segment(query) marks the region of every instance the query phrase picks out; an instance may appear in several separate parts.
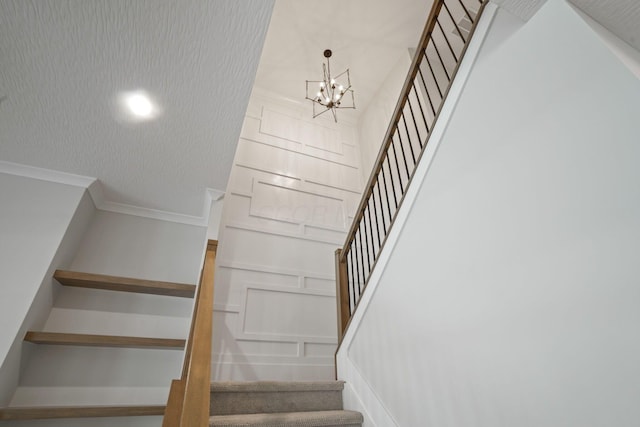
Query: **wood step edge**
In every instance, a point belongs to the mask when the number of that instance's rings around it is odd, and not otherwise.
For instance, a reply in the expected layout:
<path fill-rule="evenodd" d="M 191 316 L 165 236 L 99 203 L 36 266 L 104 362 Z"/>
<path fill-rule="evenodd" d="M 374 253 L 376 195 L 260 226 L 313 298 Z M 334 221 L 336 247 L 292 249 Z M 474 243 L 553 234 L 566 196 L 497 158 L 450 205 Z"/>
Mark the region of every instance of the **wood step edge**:
<path fill-rule="evenodd" d="M 116 291 L 140 293 L 189 298 L 193 298 L 195 294 L 196 286 L 194 285 L 182 283 L 157 281 L 132 278 L 89 273 L 79 272 L 64 270 L 56 270 L 53 277 L 61 284 L 67 286 Z"/>
<path fill-rule="evenodd" d="M 50 332 L 28 331 L 23 340 L 37 344 L 60 345 L 91 346 L 106 347 L 141 348 L 184 348 L 186 340 L 182 339 L 159 338 L 107 335 L 97 335 L 68 333 Z"/>
<path fill-rule="evenodd" d="M 57 406 L 23 407 L 12 407 L 0 408 L 0 420 L 17 420 L 40 419 L 65 418 L 113 417 L 140 416 L 163 415 L 165 410 L 165 405 L 111 405 L 107 406 Z"/>

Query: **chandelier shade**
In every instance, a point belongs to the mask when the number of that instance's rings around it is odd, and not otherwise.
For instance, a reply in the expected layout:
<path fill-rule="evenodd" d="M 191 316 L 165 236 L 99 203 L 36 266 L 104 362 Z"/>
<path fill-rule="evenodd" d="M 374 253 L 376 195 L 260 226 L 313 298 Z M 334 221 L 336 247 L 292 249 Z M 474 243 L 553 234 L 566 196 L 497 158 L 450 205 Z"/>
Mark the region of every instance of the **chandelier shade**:
<path fill-rule="evenodd" d="M 323 80 L 306 80 L 306 99 L 312 101 L 313 105 L 313 119 L 329 111 L 331 112 L 336 123 L 337 121 L 336 109 L 355 109 L 354 93 L 351 87 L 349 68 L 337 75 L 331 76 L 330 59 L 332 55 L 332 51 L 328 49 L 323 52 L 327 62 L 323 64 Z"/>

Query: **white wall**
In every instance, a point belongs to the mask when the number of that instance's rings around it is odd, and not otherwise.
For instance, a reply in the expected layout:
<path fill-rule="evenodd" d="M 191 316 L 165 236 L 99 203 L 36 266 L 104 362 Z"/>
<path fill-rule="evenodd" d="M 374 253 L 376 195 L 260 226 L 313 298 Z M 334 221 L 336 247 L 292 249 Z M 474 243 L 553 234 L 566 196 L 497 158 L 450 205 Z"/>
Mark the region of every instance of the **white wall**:
<path fill-rule="evenodd" d="M 56 267 L 68 266 L 76 250 L 80 238 L 93 212 L 93 206 L 84 188 L 50 182 L 14 175 L 0 173 L 0 270 L 2 274 L 2 297 L 0 303 L 0 407 L 7 404 L 18 382 L 23 337 L 26 330 L 42 326 L 50 309 L 55 292 L 55 288 L 51 276 Z"/>
<path fill-rule="evenodd" d="M 199 276 L 199 265 L 201 264 L 205 245 L 206 227 L 189 225 L 140 217 L 131 215 L 102 211 L 98 210 L 83 240 L 80 248 L 70 267 L 74 270 L 155 280 L 182 282 L 195 284 Z"/>
<path fill-rule="evenodd" d="M 286 380 L 331 379 L 334 371 L 333 354 L 335 350 L 337 325 L 335 303 L 334 251 L 344 243 L 345 232 L 359 199 L 361 184 L 356 128 L 341 117 L 337 126 L 330 117 L 311 119 L 311 105 L 280 99 L 274 95 L 254 90 L 245 119 L 224 203 L 220 241 L 218 251 L 214 308 L 214 335 L 212 376 L 217 380 Z"/>
<path fill-rule="evenodd" d="M 530 21 L 499 46 L 480 53 L 415 200 L 395 246 L 386 265 L 380 265 L 379 280 L 370 284 L 370 301 L 339 351 L 339 375 L 351 384 L 346 394 L 347 406 L 363 408 L 371 426 L 637 426 L 640 422 L 637 400 L 639 379 L 640 271 L 637 261 L 640 245 L 640 180 L 637 114 L 640 109 L 640 83 L 563 0 L 549 1 Z M 507 15 L 499 12 L 492 27 L 499 29 Z"/>
<path fill-rule="evenodd" d="M 19 385 L 11 401 L 11 406 L 125 404 L 165 404 L 171 380 L 179 377 L 182 366 L 183 350 L 76 347 L 70 346 L 36 346 L 28 344 L 31 348 L 30 357 L 25 361 Z M 206 227 L 188 225 L 111 212 L 96 211 L 68 268 L 75 271 L 196 284 L 198 279 L 206 242 Z M 176 338 L 187 338 L 194 299 L 65 287 L 60 287 L 58 295 L 42 329 L 43 331 Z M 162 417 L 135 417 L 110 420 L 110 425 L 159 425 Z M 69 425 L 68 420 L 50 421 L 46 425 Z M 20 425 L 42 425 L 37 422 L 20 423 Z"/>
<path fill-rule="evenodd" d="M 212 201 L 209 215 L 209 219 L 207 229 L 207 240 L 218 240 L 219 234 L 220 225 L 222 218 L 222 214 L 224 203 L 224 195 L 220 199 Z"/>
<path fill-rule="evenodd" d="M 575 6 L 571 5 L 589 26 L 600 36 L 603 42 L 620 60 L 624 64 L 628 67 L 630 71 L 640 78 L 640 52 L 597 22 L 590 17 Z"/>
<path fill-rule="evenodd" d="M 358 126 L 359 130 L 361 158 L 363 175 L 364 180 L 367 180 L 372 169 L 398 100 L 401 89 L 406 78 L 412 58 L 408 49 L 399 57 L 397 62 L 385 79 L 375 95 L 359 118 Z"/>

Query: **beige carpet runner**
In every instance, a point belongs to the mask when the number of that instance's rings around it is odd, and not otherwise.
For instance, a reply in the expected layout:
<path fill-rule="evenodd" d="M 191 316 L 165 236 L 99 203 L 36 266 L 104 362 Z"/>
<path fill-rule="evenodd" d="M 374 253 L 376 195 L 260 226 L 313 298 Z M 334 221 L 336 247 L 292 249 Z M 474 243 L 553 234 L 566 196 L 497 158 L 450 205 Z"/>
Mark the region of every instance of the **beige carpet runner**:
<path fill-rule="evenodd" d="M 221 427 L 259 426 L 266 427 L 313 427 L 317 426 L 330 427 L 361 427 L 364 418 L 357 412 L 343 410 L 342 399 L 342 391 L 345 384 L 341 381 L 331 381 L 329 382 L 220 382 L 211 384 L 211 411 L 210 426 Z"/>

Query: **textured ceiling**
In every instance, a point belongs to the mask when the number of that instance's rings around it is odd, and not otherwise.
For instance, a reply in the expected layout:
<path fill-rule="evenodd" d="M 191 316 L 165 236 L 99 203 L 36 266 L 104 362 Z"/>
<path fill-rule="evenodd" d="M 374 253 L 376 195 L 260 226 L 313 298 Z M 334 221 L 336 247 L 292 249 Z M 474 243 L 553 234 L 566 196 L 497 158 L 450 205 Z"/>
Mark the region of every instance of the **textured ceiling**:
<path fill-rule="evenodd" d="M 640 0 L 571 0 L 572 3 L 623 40 L 640 52 Z"/>
<path fill-rule="evenodd" d="M 491 0 L 495 3 L 512 14 L 516 16 L 525 21 L 529 20 L 537 11 L 547 0 Z"/>
<path fill-rule="evenodd" d="M 637 50 L 640 50 L 640 0 L 568 0 L 570 2 L 609 30 Z M 547 0 L 491 0 L 511 13 L 525 21 L 532 17 L 537 11 Z M 551 1 L 563 1 L 561 0 L 548 0 Z"/>
<path fill-rule="evenodd" d="M 224 191 L 273 5 L 270 0 L 134 0 L 0 0 L 0 96 L 7 96 L 0 106 L 0 160 L 18 163 L 98 178 L 102 182 L 104 198 L 109 201 L 141 207 L 198 216 L 202 215 L 206 187 Z M 155 97 L 164 112 L 156 121 L 134 124 L 117 121 L 114 100 L 119 91 L 144 89 Z"/>
<path fill-rule="evenodd" d="M 431 6 L 431 0 L 277 0 L 267 38 L 262 46 L 274 1 L 269 0 L 0 0 L 0 98 L 7 96 L 0 104 L 0 160 L 99 178 L 106 201 L 194 216 L 201 216 L 206 188 L 225 190 L 246 105 L 261 54 L 255 85 L 293 99 L 304 99 L 304 80 L 320 78 L 323 49 L 333 48 L 332 68 L 335 72 L 350 67 L 357 108 L 350 117 L 356 120 L 400 56 L 416 43 Z M 640 2 L 636 0 L 571 0 L 577 6 L 640 51 Z M 163 111 L 156 121 L 135 124 L 119 121 L 114 102 L 119 91 L 144 89 L 155 97 Z M 493 0 L 507 10 L 527 21 L 546 0 Z"/>

